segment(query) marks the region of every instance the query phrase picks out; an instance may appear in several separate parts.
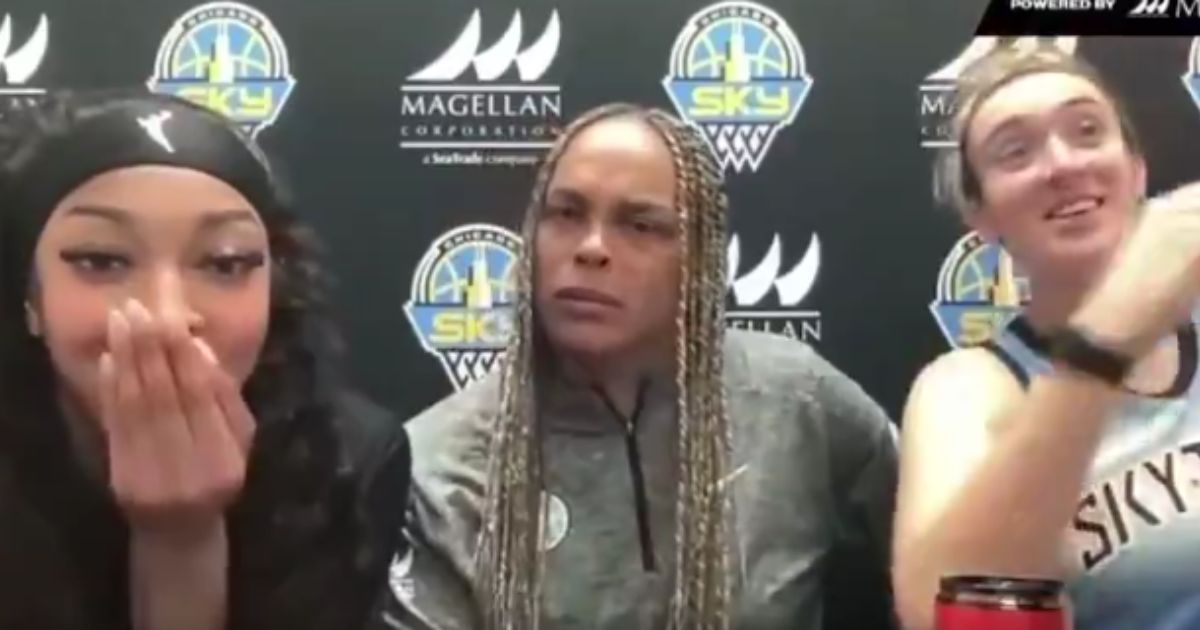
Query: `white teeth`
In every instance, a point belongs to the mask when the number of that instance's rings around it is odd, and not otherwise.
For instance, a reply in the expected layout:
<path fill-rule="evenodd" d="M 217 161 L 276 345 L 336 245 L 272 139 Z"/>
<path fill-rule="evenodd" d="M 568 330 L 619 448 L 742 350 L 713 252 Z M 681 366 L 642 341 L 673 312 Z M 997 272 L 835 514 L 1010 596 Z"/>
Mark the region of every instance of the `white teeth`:
<path fill-rule="evenodd" d="M 1050 213 L 1050 218 L 1057 218 L 1071 216 L 1093 210 L 1099 206 L 1099 199 L 1095 198 L 1081 199 L 1059 207 Z"/>

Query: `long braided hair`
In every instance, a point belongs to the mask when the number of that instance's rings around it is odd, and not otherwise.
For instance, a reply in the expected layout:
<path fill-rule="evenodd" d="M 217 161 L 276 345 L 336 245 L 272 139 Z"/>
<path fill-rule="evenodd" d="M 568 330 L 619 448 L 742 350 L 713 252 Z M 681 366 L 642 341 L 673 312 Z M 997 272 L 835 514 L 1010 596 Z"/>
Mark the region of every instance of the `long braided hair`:
<path fill-rule="evenodd" d="M 477 587 L 487 630 L 537 629 L 543 570 L 542 533 L 546 509 L 543 502 L 541 448 L 537 416 L 534 375 L 540 337 L 533 305 L 534 236 L 546 192 L 560 157 L 580 131 L 598 121 L 620 117 L 642 120 L 662 136 L 672 154 L 677 181 L 675 203 L 680 216 L 681 274 L 675 345 L 679 453 L 675 540 L 675 572 L 670 614 L 670 628 L 724 630 L 729 624 L 733 507 L 722 486 L 728 472 L 731 438 L 722 379 L 726 272 L 725 254 L 727 201 L 721 171 L 700 132 L 662 111 L 618 102 L 590 110 L 570 124 L 547 154 L 537 176 L 523 225 L 523 249 L 517 279 L 516 326 L 503 359 L 501 407 L 492 436 L 485 511 L 477 555 Z"/>

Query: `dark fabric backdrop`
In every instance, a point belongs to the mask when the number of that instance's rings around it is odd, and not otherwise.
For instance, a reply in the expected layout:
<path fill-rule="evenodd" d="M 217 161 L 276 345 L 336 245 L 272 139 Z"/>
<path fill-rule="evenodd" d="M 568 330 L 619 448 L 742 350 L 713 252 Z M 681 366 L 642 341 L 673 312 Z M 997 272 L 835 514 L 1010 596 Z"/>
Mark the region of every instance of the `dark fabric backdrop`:
<path fill-rule="evenodd" d="M 697 0 L 437 0 L 255 0 L 284 39 L 295 85 L 276 122 L 257 136 L 295 188 L 301 214 L 316 227 L 328 247 L 330 267 L 339 279 L 335 302 L 349 342 L 351 378 L 369 394 L 407 418 L 454 389 L 436 356 L 425 351 L 406 314 L 415 268 L 436 237 L 463 224 L 492 223 L 517 231 L 533 177 L 529 166 L 424 164 L 425 151 L 399 148 L 402 127 L 416 123 L 401 110 L 409 77 L 446 49 L 478 9 L 481 51 L 501 39 L 517 9 L 522 16 L 521 51 L 532 44 L 557 10 L 561 37 L 551 64 L 539 79 L 525 83 L 514 69 L 489 82 L 468 69 L 453 83 L 495 96 L 495 85 L 557 85 L 564 120 L 600 103 L 621 99 L 673 109 L 664 84 L 676 36 L 693 14 L 711 5 Z M 757 325 L 786 327 L 788 318 L 761 318 L 761 312 L 807 311 L 808 340 L 898 417 L 909 385 L 920 366 L 949 347 L 930 310 L 940 266 L 963 230 L 952 212 L 934 207 L 930 190 L 930 150 L 921 146 L 921 87 L 928 75 L 955 58 L 971 40 L 984 0 L 767 1 L 799 39 L 812 84 L 793 124 L 780 129 L 758 169 L 728 170 L 733 229 L 740 243 L 739 277 L 764 257 L 776 235 L 781 245 L 780 276 L 801 261 L 814 234 L 819 238 L 819 263 L 813 289 L 797 304 L 781 304 L 773 291 L 754 304 L 732 306 L 760 312 Z M 24 84 L 6 88 L 144 84 L 152 75 L 159 46 L 172 23 L 198 3 L 175 0 L 5 0 L 0 7 L 12 20 L 8 60 L 30 37 L 41 14 L 48 16 L 48 47 L 40 67 Z M 1152 189 L 1159 190 L 1193 176 L 1200 116 L 1180 77 L 1188 70 L 1189 38 L 1081 40 L 1078 53 L 1098 64 L 1130 102 L 1148 147 Z M 833 614 L 842 627 L 873 627 L 851 594 Z M 453 118 L 454 124 L 497 122 L 486 114 Z M 854 587 L 864 577 L 851 571 L 838 584 Z M 517 119 L 523 127 L 548 123 L 535 116 Z"/>

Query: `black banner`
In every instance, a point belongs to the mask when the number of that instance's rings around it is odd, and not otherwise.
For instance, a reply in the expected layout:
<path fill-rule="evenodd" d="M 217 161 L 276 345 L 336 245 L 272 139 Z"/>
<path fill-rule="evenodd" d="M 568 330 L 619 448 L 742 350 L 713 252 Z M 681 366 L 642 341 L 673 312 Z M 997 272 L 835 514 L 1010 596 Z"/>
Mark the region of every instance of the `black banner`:
<path fill-rule="evenodd" d="M 976 34 L 998 36 L 1035 35 L 1079 35 L 1181 36 L 1200 35 L 1200 0 L 992 0 L 980 23 Z"/>

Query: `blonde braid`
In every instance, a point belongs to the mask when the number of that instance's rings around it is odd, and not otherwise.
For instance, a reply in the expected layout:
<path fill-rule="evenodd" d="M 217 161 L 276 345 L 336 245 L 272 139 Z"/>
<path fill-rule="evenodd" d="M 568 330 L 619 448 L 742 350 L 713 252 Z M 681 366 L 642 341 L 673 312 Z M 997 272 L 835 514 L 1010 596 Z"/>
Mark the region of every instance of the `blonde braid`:
<path fill-rule="evenodd" d="M 696 557 L 688 552 L 694 546 L 693 533 L 687 522 L 688 517 L 695 512 L 693 488 L 698 470 L 695 457 L 691 408 L 688 397 L 690 379 L 688 367 L 698 351 L 694 338 L 680 334 L 676 341 L 676 359 L 677 413 L 679 453 L 675 521 L 675 585 L 670 616 L 672 628 L 685 628 L 688 620 L 695 617 L 697 612 L 693 598 L 695 588 L 688 580 L 697 573 L 691 569 Z M 680 216 L 680 289 L 676 318 L 676 333 L 695 329 L 695 309 L 690 308 L 691 285 L 694 254 L 700 249 L 693 235 L 694 227 L 693 180 L 689 175 L 690 171 L 672 124 L 668 121 L 652 116 L 651 121 L 667 143 L 674 160 L 678 180 L 676 202 Z"/>
<path fill-rule="evenodd" d="M 651 112 L 648 118 L 665 137 L 676 160 L 679 208 L 685 222 L 682 241 L 680 320 L 677 343 L 679 398 L 680 481 L 677 519 L 676 580 L 671 619 L 673 628 L 728 628 L 731 587 L 729 554 L 734 542 L 731 536 L 732 504 L 726 499 L 722 482 L 727 476 L 731 436 L 725 406 L 723 382 L 724 295 L 726 290 L 725 245 L 727 202 L 722 189 L 721 173 L 703 138 L 693 129 L 660 112 Z"/>
<path fill-rule="evenodd" d="M 726 200 L 719 167 L 699 132 L 663 112 L 620 103 L 590 110 L 566 128 L 540 167 L 523 225 L 523 246 L 517 280 L 516 326 L 504 356 L 501 381 L 501 410 L 495 421 L 489 460 L 486 500 L 477 553 L 477 593 L 486 630 L 537 629 L 544 557 L 540 537 L 546 515 L 541 501 L 542 465 L 535 395 L 536 325 L 533 306 L 533 244 L 546 190 L 561 154 L 580 130 L 599 120 L 631 115 L 649 123 L 664 139 L 674 157 L 680 218 L 680 297 L 676 323 L 676 372 L 679 444 L 675 586 L 671 604 L 671 628 L 724 630 L 729 627 L 732 506 L 721 483 L 726 479 L 731 441 L 722 377 L 724 328 Z"/>
<path fill-rule="evenodd" d="M 544 511 L 541 500 L 542 467 L 535 397 L 534 371 L 536 326 L 533 309 L 533 244 L 546 190 L 558 161 L 573 137 L 583 128 L 599 119 L 634 113 L 639 108 L 625 104 L 616 104 L 589 111 L 569 125 L 546 155 L 538 172 L 522 230 L 522 249 L 516 281 L 515 327 L 504 354 L 501 377 L 501 409 L 494 423 L 490 448 L 485 506 L 476 557 L 476 588 L 486 630 L 536 630 L 540 621 L 539 609 L 543 553 L 540 536 L 544 523 Z"/>

